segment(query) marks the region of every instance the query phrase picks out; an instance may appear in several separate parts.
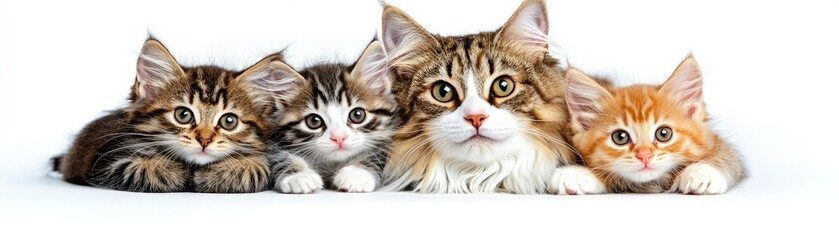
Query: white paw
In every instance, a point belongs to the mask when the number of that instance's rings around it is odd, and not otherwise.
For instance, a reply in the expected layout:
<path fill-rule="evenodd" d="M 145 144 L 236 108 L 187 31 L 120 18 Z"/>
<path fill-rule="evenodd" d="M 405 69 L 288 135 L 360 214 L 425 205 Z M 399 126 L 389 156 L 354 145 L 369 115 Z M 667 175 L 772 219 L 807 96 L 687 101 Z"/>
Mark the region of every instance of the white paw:
<path fill-rule="evenodd" d="M 368 170 L 353 166 L 347 166 L 338 171 L 333 180 L 333 183 L 339 191 L 350 192 L 374 192 L 377 182 L 376 176 L 370 172 Z"/>
<path fill-rule="evenodd" d="M 301 171 L 286 177 L 280 180 L 278 184 L 282 193 L 307 194 L 323 188 L 323 181 L 320 175 L 315 172 L 311 171 Z"/>
<path fill-rule="evenodd" d="M 723 173 L 716 168 L 708 164 L 702 163 L 694 163 L 685 168 L 679 175 L 671 187 L 671 191 L 678 191 L 685 194 L 718 194 L 725 193 L 728 189 L 728 182 Z"/>
<path fill-rule="evenodd" d="M 564 195 L 600 194 L 606 191 L 605 185 L 587 168 L 580 166 L 565 166 L 555 169 L 552 173 L 548 188 L 549 193 Z"/>

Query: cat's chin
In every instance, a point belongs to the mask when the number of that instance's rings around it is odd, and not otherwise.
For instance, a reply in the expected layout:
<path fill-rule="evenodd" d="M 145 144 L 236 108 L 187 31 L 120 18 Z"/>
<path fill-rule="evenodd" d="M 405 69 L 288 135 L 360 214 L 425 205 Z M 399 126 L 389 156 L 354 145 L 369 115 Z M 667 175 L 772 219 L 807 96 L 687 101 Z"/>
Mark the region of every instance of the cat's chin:
<path fill-rule="evenodd" d="M 220 151 L 208 149 L 207 150 L 203 150 L 199 149 L 185 149 L 184 151 L 185 153 L 183 159 L 186 162 L 198 165 L 204 165 L 212 163 L 221 159 L 227 155 L 227 153 Z"/>
<path fill-rule="evenodd" d="M 642 170 L 626 173 L 620 174 L 626 179 L 636 183 L 646 183 L 660 178 L 664 173 L 664 171 L 658 170 Z"/>
<path fill-rule="evenodd" d="M 613 169 L 626 179 L 636 183 L 645 183 L 659 179 L 662 177 L 675 167 L 675 163 L 669 158 L 665 158 L 664 160 L 651 162 L 649 167 L 644 167 L 641 163 L 618 166 L 617 169 Z"/>
<path fill-rule="evenodd" d="M 361 151 L 355 149 L 345 148 L 346 149 L 338 150 L 333 150 L 329 152 L 330 153 L 324 155 L 324 159 L 328 161 L 339 162 L 345 161 L 358 154 Z"/>
<path fill-rule="evenodd" d="M 199 165 L 205 165 L 219 160 L 221 157 L 214 155 L 216 154 L 211 154 L 199 152 L 200 153 L 190 153 L 185 155 L 184 159 L 185 161 Z"/>
<path fill-rule="evenodd" d="M 527 147 L 520 138 L 515 136 L 498 140 L 490 138 L 478 136 L 470 138 L 465 141 L 456 143 L 450 142 L 439 148 L 438 150 L 443 158 L 448 159 L 479 164 L 494 162 L 507 158 L 527 148 Z"/>

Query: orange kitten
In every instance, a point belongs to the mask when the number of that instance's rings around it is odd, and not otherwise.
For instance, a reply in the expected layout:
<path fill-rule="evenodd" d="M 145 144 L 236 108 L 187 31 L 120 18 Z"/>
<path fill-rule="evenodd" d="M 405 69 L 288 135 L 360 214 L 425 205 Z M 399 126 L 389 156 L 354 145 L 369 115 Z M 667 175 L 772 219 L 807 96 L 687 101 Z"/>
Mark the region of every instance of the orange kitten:
<path fill-rule="evenodd" d="M 592 194 L 608 192 L 642 192 L 653 193 L 669 191 L 690 194 L 719 194 L 724 193 L 744 178 L 745 172 L 738 155 L 732 147 L 710 129 L 702 95 L 702 77 L 698 64 L 694 58 L 688 56 L 662 86 L 638 85 L 621 88 L 605 87 L 579 70 L 572 69 L 567 72 L 567 103 L 572 117 L 573 143 L 580 152 L 587 167 L 569 166 L 558 169 L 551 175 L 555 182 L 561 182 L 551 191 L 560 194 Z"/>

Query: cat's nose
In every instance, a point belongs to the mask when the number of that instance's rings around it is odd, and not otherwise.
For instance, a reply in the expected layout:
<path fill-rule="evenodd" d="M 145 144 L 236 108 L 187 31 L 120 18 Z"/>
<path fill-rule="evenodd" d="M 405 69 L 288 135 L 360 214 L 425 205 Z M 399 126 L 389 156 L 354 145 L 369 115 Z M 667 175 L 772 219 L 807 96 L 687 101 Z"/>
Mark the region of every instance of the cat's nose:
<path fill-rule="evenodd" d="M 347 138 L 347 135 L 345 134 L 341 135 L 331 135 L 330 139 L 337 144 L 338 144 L 339 147 L 343 147 L 343 144 Z"/>
<path fill-rule="evenodd" d="M 476 129 L 481 127 L 483 121 L 488 118 L 488 115 L 484 114 L 472 114 L 465 117 L 465 119 L 466 121 L 472 123 L 470 124 L 476 128 Z"/>
<path fill-rule="evenodd" d="M 639 160 L 646 165 L 647 164 L 648 164 L 653 156 L 653 155 L 652 151 L 641 151 L 637 153 L 636 153 L 635 157 Z"/>
<path fill-rule="evenodd" d="M 202 148 L 206 148 L 212 141 L 212 137 L 197 136 L 196 138 L 199 143 L 202 147 Z"/>

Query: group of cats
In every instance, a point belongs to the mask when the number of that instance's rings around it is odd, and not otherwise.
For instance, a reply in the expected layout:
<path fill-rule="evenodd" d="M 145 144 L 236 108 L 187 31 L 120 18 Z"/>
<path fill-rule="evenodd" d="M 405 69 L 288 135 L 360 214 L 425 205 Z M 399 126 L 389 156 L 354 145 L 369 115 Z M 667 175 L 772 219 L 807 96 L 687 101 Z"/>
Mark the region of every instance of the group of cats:
<path fill-rule="evenodd" d="M 159 41 L 151 38 L 145 42 L 137 62 L 137 72 L 128 105 L 90 123 L 79 133 L 68 152 L 53 159 L 52 166 L 67 182 L 126 191 L 240 193 L 272 189 L 284 193 L 312 193 L 324 188 L 346 192 L 407 191 L 426 193 L 479 193 L 502 192 L 525 194 L 550 193 L 564 195 L 633 192 L 644 193 L 677 192 L 688 194 L 721 194 L 745 178 L 745 170 L 735 150 L 711 130 L 703 101 L 702 76 L 696 60 L 688 56 L 661 86 L 639 85 L 617 88 L 573 68 L 563 71 L 548 53 L 548 21 L 545 0 L 526 0 L 500 30 L 448 38 L 430 33 L 404 12 L 392 6 L 384 6 L 381 41 L 372 41 L 357 61 L 351 65 L 324 63 L 297 70 L 286 65 L 281 54 L 270 55 L 240 73 L 213 66 L 182 67 Z"/>

